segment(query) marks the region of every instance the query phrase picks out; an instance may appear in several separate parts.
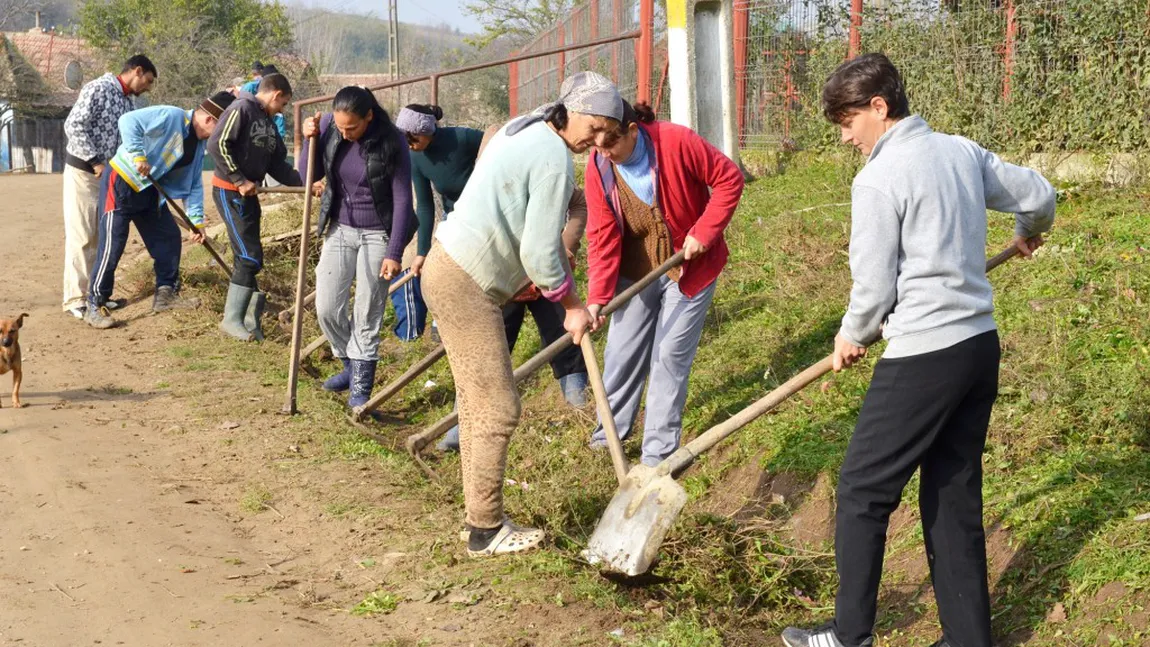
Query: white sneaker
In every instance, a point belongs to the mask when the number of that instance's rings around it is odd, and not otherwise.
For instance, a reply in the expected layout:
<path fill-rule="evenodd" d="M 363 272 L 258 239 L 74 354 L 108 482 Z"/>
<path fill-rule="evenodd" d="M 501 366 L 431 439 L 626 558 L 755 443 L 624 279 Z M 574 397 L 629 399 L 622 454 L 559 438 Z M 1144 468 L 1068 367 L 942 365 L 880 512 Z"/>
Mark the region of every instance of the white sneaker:
<path fill-rule="evenodd" d="M 76 318 L 82 320 L 85 318 L 86 310 L 86 306 L 77 306 L 66 310 L 66 313 L 71 315 Z"/>

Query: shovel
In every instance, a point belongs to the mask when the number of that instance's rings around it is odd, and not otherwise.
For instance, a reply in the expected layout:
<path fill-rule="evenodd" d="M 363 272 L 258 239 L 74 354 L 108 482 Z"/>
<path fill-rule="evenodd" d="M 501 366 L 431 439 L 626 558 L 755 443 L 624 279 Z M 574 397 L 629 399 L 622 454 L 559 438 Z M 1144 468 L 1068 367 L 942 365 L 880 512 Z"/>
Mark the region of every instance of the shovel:
<path fill-rule="evenodd" d="M 656 467 L 641 465 L 632 468 L 612 499 L 590 539 L 583 555 L 591 564 L 599 566 L 601 570 L 635 576 L 646 572 L 654 560 L 667 532 L 676 520 L 687 501 L 687 493 L 674 477 L 686 470 L 696 458 L 832 370 L 832 357 L 828 356 L 805 370 L 731 418 L 707 431 L 679 449 Z M 1012 246 L 988 261 L 987 272 L 1018 254 L 1018 249 Z"/>

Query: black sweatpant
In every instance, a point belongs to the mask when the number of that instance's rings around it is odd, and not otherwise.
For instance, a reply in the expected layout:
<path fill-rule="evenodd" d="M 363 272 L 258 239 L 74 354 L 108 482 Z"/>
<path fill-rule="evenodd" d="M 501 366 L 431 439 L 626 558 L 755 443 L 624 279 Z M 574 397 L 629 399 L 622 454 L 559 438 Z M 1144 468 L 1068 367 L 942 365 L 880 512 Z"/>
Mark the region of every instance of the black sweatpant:
<path fill-rule="evenodd" d="M 997 392 L 1000 351 L 997 331 L 990 331 L 934 353 L 878 361 L 843 463 L 838 488 L 835 538 L 836 560 L 840 581 L 836 602 L 835 630 L 840 641 L 847 646 L 859 645 L 872 635 L 889 518 L 900 502 L 902 491 L 916 469 L 920 469 L 920 508 L 928 560 L 944 636 L 952 647 L 991 647 L 990 616 L 984 529 L 982 523 L 982 458 L 991 411 Z"/>
<path fill-rule="evenodd" d="M 503 307 L 503 319 L 509 349 L 514 349 L 527 310 L 530 310 L 539 330 L 544 348 L 567 333 L 564 326 L 565 311 L 561 305 L 543 298 L 539 298 L 532 301 L 522 302 L 511 302 Z M 580 347 L 571 344 L 550 361 L 553 373 L 556 379 L 573 374 L 587 372 Z"/>
<path fill-rule="evenodd" d="M 231 283 L 258 290 L 256 276 L 263 266 L 263 252 L 260 231 L 261 208 L 258 195 L 245 197 L 234 191 L 213 186 L 212 194 L 215 204 L 226 225 L 234 259 Z"/>

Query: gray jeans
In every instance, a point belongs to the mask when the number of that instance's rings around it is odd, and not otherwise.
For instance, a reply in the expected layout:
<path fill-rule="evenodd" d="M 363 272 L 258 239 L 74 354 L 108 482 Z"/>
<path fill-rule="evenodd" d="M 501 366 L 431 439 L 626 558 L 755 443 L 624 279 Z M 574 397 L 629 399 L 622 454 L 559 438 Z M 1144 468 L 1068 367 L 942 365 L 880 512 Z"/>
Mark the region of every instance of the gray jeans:
<path fill-rule="evenodd" d="M 379 277 L 389 240 L 387 233 L 381 230 L 366 230 L 333 223 L 328 230 L 316 270 L 316 306 L 318 322 L 336 357 L 356 360 L 377 361 L 381 326 L 386 304 L 386 297 L 389 281 Z M 349 314 L 349 305 L 353 281 L 356 287 L 353 313 Z"/>
<path fill-rule="evenodd" d="M 611 317 L 604 359 L 604 384 L 619 433 L 624 439 L 629 435 L 640 407 L 644 386 L 648 382 L 642 452 L 642 462 L 653 467 L 670 455 L 680 446 L 682 411 L 686 401 L 689 375 L 715 289 L 715 282 L 691 299 L 682 294 L 677 283 L 663 276 L 617 311 Z M 592 436 L 592 445 L 605 445 L 605 433 L 600 423 Z M 621 279 L 619 289 L 623 289 L 631 283 Z"/>

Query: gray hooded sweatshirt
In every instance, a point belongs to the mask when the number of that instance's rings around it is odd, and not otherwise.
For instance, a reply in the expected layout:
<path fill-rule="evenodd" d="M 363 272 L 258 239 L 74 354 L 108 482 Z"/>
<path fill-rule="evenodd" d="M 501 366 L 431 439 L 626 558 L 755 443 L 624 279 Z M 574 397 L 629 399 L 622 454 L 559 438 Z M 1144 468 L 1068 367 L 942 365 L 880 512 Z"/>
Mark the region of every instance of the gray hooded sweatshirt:
<path fill-rule="evenodd" d="M 1055 192 L 1050 183 L 1035 171 L 1007 163 L 968 139 L 934 132 L 920 116 L 911 116 L 895 124 L 879 141 L 852 185 L 852 224 L 849 256 L 853 282 L 849 303 L 839 334 L 856 346 L 869 346 L 882 336 L 889 341 L 884 358 L 898 358 L 938 351 L 995 328 L 992 290 L 986 276 L 987 209 L 1015 213 L 1015 234 L 1030 237 L 1049 231 L 1055 214 Z"/>

